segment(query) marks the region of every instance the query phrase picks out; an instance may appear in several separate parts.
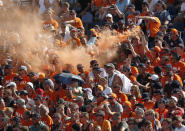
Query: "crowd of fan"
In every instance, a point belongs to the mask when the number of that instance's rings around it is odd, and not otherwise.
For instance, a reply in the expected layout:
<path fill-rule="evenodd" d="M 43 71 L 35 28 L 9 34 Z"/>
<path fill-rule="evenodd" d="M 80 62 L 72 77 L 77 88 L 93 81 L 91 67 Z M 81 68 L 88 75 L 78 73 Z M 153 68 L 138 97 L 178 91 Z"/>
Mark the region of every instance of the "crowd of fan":
<path fill-rule="evenodd" d="M 94 47 L 98 46 L 98 41 L 102 36 L 102 31 L 109 30 L 115 33 L 120 34 L 137 28 L 140 32 L 138 35 L 132 36 L 125 40 L 120 42 L 116 58 L 105 65 L 101 66 L 97 60 L 90 60 L 90 69 L 86 69 L 80 62 L 78 65 L 71 65 L 66 63 L 65 69 L 62 70 L 58 67 L 60 62 L 58 58 L 54 57 L 46 67 L 44 67 L 42 72 L 36 72 L 24 62 L 17 61 L 11 54 L 8 49 L 1 54 L 0 65 L 0 131 L 85 131 L 168 131 L 185 131 L 185 115 L 184 111 L 185 107 L 185 43 L 184 45 L 185 37 L 184 29 L 185 19 L 185 0 L 61 0 L 0 0 L 0 11 L 8 9 L 15 6 L 20 8 L 24 12 L 33 12 L 43 19 L 43 31 L 52 33 L 53 36 L 51 42 L 61 48 L 69 46 L 73 49 L 84 47 Z M 62 72 L 69 73 L 80 76 L 85 82 L 84 85 L 76 79 L 70 80 L 70 83 L 65 84 L 54 79 L 55 75 Z"/>

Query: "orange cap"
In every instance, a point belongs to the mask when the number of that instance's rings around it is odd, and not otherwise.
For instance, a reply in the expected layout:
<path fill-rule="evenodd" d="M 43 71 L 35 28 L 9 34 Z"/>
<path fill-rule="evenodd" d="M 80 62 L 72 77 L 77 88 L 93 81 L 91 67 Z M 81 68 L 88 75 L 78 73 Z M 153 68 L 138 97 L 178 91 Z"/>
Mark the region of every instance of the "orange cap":
<path fill-rule="evenodd" d="M 39 78 L 40 79 L 44 79 L 45 77 L 45 73 L 41 72 L 38 73 L 39 75 L 38 79 Z"/>
<path fill-rule="evenodd" d="M 154 49 L 156 52 L 160 53 L 161 50 L 159 46 L 155 46 Z"/>
<path fill-rule="evenodd" d="M 132 105 L 129 101 L 125 101 L 124 105 L 130 107 L 128 108 L 132 109 Z"/>
<path fill-rule="evenodd" d="M 114 93 L 112 93 L 110 97 L 112 97 L 116 99 L 117 97 L 118 96 Z"/>
<path fill-rule="evenodd" d="M 172 27 L 171 32 L 172 32 L 177 35 L 179 35 L 179 33 L 177 29 L 173 28 Z"/>
<path fill-rule="evenodd" d="M 96 87 L 101 91 L 103 91 L 103 86 L 99 85 Z"/>

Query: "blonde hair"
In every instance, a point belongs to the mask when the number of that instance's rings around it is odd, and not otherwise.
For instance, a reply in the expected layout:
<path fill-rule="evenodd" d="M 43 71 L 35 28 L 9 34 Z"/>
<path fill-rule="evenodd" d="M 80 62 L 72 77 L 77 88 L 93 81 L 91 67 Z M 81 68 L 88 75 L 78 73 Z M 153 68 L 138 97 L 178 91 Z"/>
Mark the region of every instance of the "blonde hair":
<path fill-rule="evenodd" d="M 139 87 L 140 86 L 134 85 L 131 87 L 134 91 L 134 94 L 136 98 L 141 98 L 141 95 Z"/>

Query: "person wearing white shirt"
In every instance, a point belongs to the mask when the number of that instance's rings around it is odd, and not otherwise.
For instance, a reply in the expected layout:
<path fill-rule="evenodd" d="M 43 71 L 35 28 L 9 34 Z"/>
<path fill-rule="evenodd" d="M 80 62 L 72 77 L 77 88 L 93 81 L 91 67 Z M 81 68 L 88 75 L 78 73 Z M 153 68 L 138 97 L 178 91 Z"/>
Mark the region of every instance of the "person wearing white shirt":
<path fill-rule="evenodd" d="M 182 118 L 181 116 L 175 116 L 173 119 L 175 127 L 176 127 L 175 130 L 176 131 L 185 131 L 185 126 L 183 125 L 182 124 L 183 119 Z"/>

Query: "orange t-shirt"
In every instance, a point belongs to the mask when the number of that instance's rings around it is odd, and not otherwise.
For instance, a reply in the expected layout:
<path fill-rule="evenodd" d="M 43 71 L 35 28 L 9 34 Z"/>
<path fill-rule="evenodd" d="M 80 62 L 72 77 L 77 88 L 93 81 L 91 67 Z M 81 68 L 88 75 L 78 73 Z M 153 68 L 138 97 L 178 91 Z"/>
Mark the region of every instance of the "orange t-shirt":
<path fill-rule="evenodd" d="M 28 97 L 32 99 L 34 99 L 36 96 L 35 90 L 33 90 L 32 94 L 28 94 Z"/>
<path fill-rule="evenodd" d="M 27 121 L 23 119 L 21 121 L 22 126 L 28 126 L 28 127 L 33 125 L 33 121 L 31 120 Z"/>
<path fill-rule="evenodd" d="M 23 77 L 21 82 L 20 83 L 20 84 L 17 88 L 18 91 L 24 90 L 25 88 L 26 83 L 29 82 L 30 82 L 30 78 L 28 76 L 24 76 L 26 77 Z"/>
<path fill-rule="evenodd" d="M 5 85 L 8 84 L 8 83 L 13 81 L 15 76 L 16 76 L 16 73 L 12 73 L 12 74 L 4 77 L 4 81 Z"/>
<path fill-rule="evenodd" d="M 173 73 L 174 72 L 178 74 L 182 77 L 182 74 L 185 70 L 185 63 L 181 61 L 180 61 L 176 64 L 172 64 L 173 69 Z"/>
<path fill-rule="evenodd" d="M 167 109 L 164 109 L 164 111 L 161 111 L 158 107 L 155 111 L 159 114 L 159 119 L 160 121 L 162 117 L 163 119 L 166 118 L 166 113 L 167 115 L 168 111 Z"/>
<path fill-rule="evenodd" d="M 77 28 L 84 28 L 83 25 L 82 20 L 80 18 L 76 17 L 74 21 L 76 22 L 74 24 L 70 24 L 73 26 Z"/>
<path fill-rule="evenodd" d="M 15 116 L 22 118 L 22 117 L 24 113 L 24 111 L 28 110 L 25 108 L 17 108 L 15 111 Z"/>
<path fill-rule="evenodd" d="M 153 109 L 155 104 L 153 101 L 148 101 L 150 102 L 144 102 L 144 106 L 146 110 Z"/>
<path fill-rule="evenodd" d="M 102 6 L 103 4 L 103 0 L 93 0 L 95 6 L 98 7 Z"/>
<path fill-rule="evenodd" d="M 115 4 L 116 2 L 116 0 L 111 0 L 111 2 L 108 1 L 103 4 L 104 8 L 105 7 L 109 5 Z"/>
<path fill-rule="evenodd" d="M 126 95 L 122 92 L 118 94 L 116 94 L 117 96 L 117 101 L 121 104 L 122 104 L 126 101 L 128 101 L 128 99 L 127 95 Z"/>
<path fill-rule="evenodd" d="M 58 27 L 58 22 L 52 19 L 50 21 L 46 21 L 43 23 L 44 25 L 50 27 L 48 26 L 53 26 L 56 30 Z"/>
<path fill-rule="evenodd" d="M 150 66 L 148 69 L 147 68 L 145 72 L 152 74 L 154 74 L 154 69 L 153 71 L 154 66 Z"/>
<path fill-rule="evenodd" d="M 44 92 L 43 96 L 46 98 L 48 98 L 50 102 L 52 101 L 56 102 L 57 101 L 53 90 L 50 89 L 49 91 L 45 92 Z"/>
<path fill-rule="evenodd" d="M 151 52 L 152 51 L 147 51 L 146 54 L 146 56 L 150 59 L 152 66 L 155 66 L 159 65 L 160 59 L 158 56 L 157 58 L 154 56 L 153 55 Z"/>
<path fill-rule="evenodd" d="M 160 29 L 161 23 L 159 19 L 160 18 L 154 17 L 156 21 L 157 22 L 155 22 L 151 20 L 149 22 L 146 27 L 146 31 L 148 31 L 149 29 L 150 33 L 150 37 L 154 38 L 157 33 L 158 33 Z"/>
<path fill-rule="evenodd" d="M 41 118 L 41 121 L 47 125 L 48 127 L 49 125 L 50 130 L 53 124 L 53 121 L 51 117 L 48 115 L 46 116 Z"/>
<path fill-rule="evenodd" d="M 181 85 L 182 87 L 183 85 L 182 80 L 180 76 L 176 74 L 173 75 L 173 80 L 177 80 Z M 164 86 L 165 88 L 165 86 L 168 82 L 166 77 L 164 76 L 161 80 L 163 88 Z"/>
<path fill-rule="evenodd" d="M 124 120 L 128 120 L 128 118 L 133 117 L 135 117 L 135 112 L 130 111 L 132 112 L 128 113 L 129 112 L 123 112 L 121 118 Z"/>

